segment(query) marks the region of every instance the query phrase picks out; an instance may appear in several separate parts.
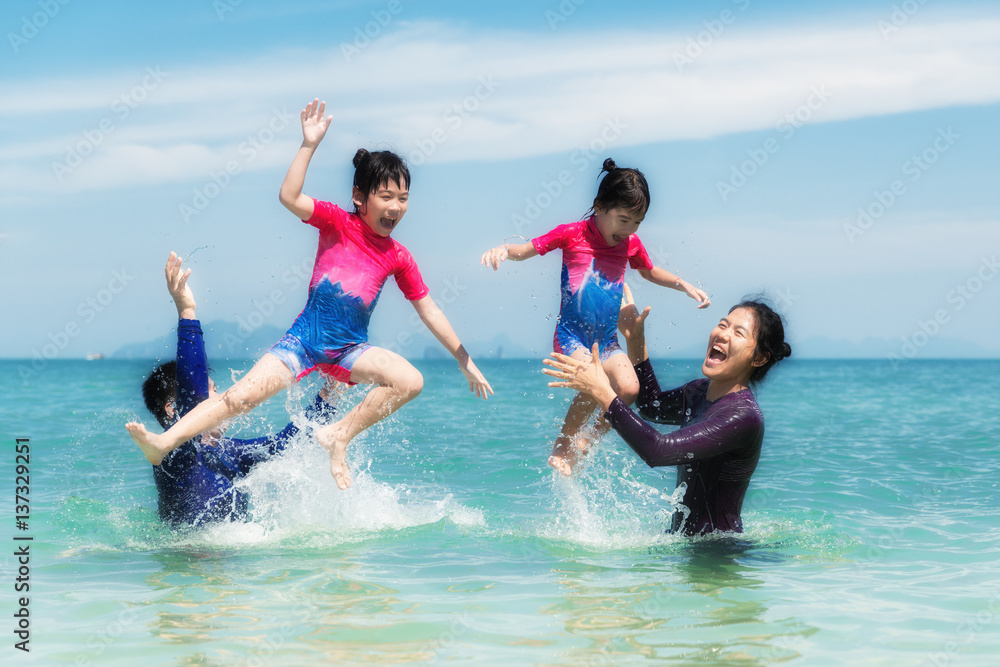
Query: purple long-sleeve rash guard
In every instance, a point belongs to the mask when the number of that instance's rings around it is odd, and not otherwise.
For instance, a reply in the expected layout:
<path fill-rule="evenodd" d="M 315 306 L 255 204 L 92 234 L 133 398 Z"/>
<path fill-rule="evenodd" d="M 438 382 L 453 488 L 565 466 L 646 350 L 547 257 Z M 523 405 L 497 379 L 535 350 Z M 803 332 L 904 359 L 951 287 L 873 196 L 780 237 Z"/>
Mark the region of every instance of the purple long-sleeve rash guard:
<path fill-rule="evenodd" d="M 615 398 L 607 412 L 610 422 L 629 446 L 650 466 L 677 466 L 677 485 L 687 484 L 681 503 L 690 511 L 686 517 L 682 511 L 674 511 L 671 531 L 691 535 L 720 531 L 742 532 L 741 509 L 749 482 L 759 459 L 764 431 L 763 416 L 750 390 L 746 389 L 726 395 L 715 401 L 706 398 L 709 380 L 701 378 L 669 391 L 661 391 L 650 363 L 648 359 L 634 367 L 641 385 L 636 404 L 641 416 L 654 422 L 682 426 L 671 433 L 661 433 L 629 408 L 620 398 Z"/>

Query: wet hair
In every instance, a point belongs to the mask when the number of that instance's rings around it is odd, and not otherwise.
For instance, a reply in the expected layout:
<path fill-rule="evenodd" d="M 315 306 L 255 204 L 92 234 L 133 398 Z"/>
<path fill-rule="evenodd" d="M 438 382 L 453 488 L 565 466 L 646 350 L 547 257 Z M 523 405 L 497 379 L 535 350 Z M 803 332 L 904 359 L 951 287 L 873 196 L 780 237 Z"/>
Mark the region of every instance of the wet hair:
<path fill-rule="evenodd" d="M 765 361 L 762 365 L 752 367 L 749 379 L 750 386 L 755 387 L 762 382 L 770 369 L 781 360 L 791 355 L 792 351 L 790 345 L 785 341 L 784 324 L 782 317 L 766 302 L 766 297 L 761 294 L 748 297 L 730 309 L 729 313 L 741 308 L 745 308 L 752 311 L 754 315 L 754 334 L 756 341 L 754 353 L 754 360 L 764 357 Z"/>
<path fill-rule="evenodd" d="M 632 168 L 619 168 L 611 158 L 607 158 L 603 163 L 601 172 L 604 176 L 599 185 L 597 195 L 594 200 L 590 213 L 598 209 L 605 211 L 615 208 L 620 208 L 630 211 L 636 211 L 645 215 L 650 205 L 650 196 L 647 182 L 644 176 L 639 170 Z"/>
<path fill-rule="evenodd" d="M 359 190 L 365 199 L 371 194 L 393 182 L 408 190 L 410 183 L 410 173 L 403 159 L 391 151 L 377 151 L 373 153 L 361 148 L 356 153 L 353 159 L 355 170 L 353 186 Z M 356 205 L 355 213 L 359 212 Z"/>
<path fill-rule="evenodd" d="M 169 428 L 173 419 L 166 413 L 166 404 L 176 400 L 177 391 L 176 372 L 176 361 L 169 361 L 158 366 L 153 370 L 143 383 L 142 388 L 143 399 L 146 407 L 164 429 Z"/>

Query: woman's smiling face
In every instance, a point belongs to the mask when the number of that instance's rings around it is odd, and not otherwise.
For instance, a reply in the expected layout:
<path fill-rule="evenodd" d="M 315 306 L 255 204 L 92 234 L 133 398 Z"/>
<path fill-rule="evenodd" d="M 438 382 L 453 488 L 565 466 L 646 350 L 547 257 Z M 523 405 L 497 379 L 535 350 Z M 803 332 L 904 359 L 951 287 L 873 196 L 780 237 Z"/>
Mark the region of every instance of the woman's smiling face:
<path fill-rule="evenodd" d="M 703 375 L 713 381 L 726 381 L 746 385 L 753 366 L 762 364 L 763 360 L 756 360 L 756 331 L 753 311 L 747 308 L 736 308 L 719 322 L 710 334 L 706 355 L 702 368 Z"/>

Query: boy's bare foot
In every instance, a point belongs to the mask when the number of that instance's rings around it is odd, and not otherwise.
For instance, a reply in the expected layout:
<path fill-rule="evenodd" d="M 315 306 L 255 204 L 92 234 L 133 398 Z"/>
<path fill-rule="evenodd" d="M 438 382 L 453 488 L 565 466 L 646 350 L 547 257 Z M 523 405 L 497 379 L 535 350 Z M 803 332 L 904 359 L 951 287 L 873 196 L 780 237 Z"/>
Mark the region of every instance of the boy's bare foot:
<path fill-rule="evenodd" d="M 320 445 L 330 453 L 330 471 L 339 489 L 344 490 L 350 487 L 352 481 L 350 471 L 346 461 L 346 449 L 348 441 L 342 438 L 336 423 L 322 428 L 316 432 L 316 438 Z"/>
<path fill-rule="evenodd" d="M 150 463 L 155 466 L 159 466 L 165 456 L 166 453 L 161 450 L 161 446 L 158 440 L 161 439 L 159 435 L 148 432 L 143 424 L 138 422 L 130 422 L 126 424 L 126 428 L 132 438 Z"/>

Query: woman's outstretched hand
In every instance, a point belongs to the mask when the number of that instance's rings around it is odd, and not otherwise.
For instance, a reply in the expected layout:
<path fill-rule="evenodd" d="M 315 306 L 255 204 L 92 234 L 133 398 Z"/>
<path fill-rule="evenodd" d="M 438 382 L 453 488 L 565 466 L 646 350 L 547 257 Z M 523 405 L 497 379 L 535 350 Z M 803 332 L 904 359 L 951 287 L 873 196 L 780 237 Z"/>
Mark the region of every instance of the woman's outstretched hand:
<path fill-rule="evenodd" d="M 625 338 L 628 341 L 638 337 L 644 337 L 644 323 L 651 310 L 651 306 L 647 306 L 640 314 L 634 302 L 632 294 L 628 284 L 625 284 L 622 302 L 620 309 L 618 321 L 618 330 Z"/>
<path fill-rule="evenodd" d="M 594 343 L 590 360 L 580 360 L 555 352 L 551 353 L 552 359 L 546 359 L 542 362 L 552 368 L 543 369 L 543 372 L 557 380 L 547 384 L 551 387 L 569 388 L 593 396 L 606 410 L 617 395 L 616 395 L 604 370 L 601 363 L 598 345 Z"/>

